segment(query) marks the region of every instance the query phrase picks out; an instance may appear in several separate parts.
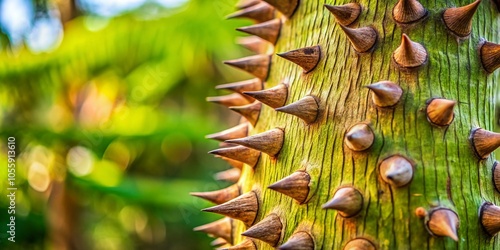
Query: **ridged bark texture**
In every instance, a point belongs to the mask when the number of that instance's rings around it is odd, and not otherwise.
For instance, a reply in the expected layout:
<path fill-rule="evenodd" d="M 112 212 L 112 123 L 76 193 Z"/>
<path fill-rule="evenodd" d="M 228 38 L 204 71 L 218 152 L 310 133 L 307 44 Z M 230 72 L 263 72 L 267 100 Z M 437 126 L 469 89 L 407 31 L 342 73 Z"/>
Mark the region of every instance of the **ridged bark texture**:
<path fill-rule="evenodd" d="M 378 31 L 378 41 L 371 53 L 360 54 L 355 51 L 334 17 L 323 5 L 342 5 L 350 1 L 333 1 L 303 0 L 291 18 L 281 17 L 283 21 L 280 34 L 273 52 L 278 53 L 315 45 L 321 45 L 322 56 L 316 68 L 307 74 L 297 65 L 273 55 L 269 76 L 265 83 L 265 90 L 285 81 L 290 85 L 287 105 L 309 95 L 316 96 L 320 107 L 319 116 L 313 124 L 307 124 L 298 118 L 262 105 L 260 116 L 254 128 L 250 128 L 250 136 L 278 127 L 285 131 L 283 148 L 275 158 L 263 154 L 255 168 L 244 166 L 239 184 L 243 194 L 254 189 L 259 196 L 259 208 L 255 224 L 271 213 L 279 215 L 283 223 L 283 233 L 278 245 L 284 244 L 296 230 L 308 231 L 314 239 L 315 249 L 343 249 L 346 243 L 356 238 L 365 238 L 373 242 L 377 249 L 500 249 L 500 240 L 487 235 L 480 224 L 478 212 L 484 201 L 500 204 L 500 194 L 496 191 L 492 182 L 492 169 L 494 154 L 482 162 L 475 156 L 468 139 L 471 129 L 477 126 L 492 131 L 494 119 L 495 88 L 500 80 L 498 70 L 490 75 L 482 68 L 478 52 L 482 40 L 499 43 L 500 14 L 492 1 L 483 0 L 474 15 L 471 37 L 459 42 L 446 28 L 440 15 L 445 8 L 467 5 L 472 1 L 437 1 L 423 0 L 419 2 L 428 10 L 427 20 L 402 28 L 393 20 L 392 12 L 397 1 L 356 1 L 362 5 L 361 15 L 351 27 L 371 26 Z M 454 210 L 459 218 L 458 243 L 447 237 L 432 237 L 425 227 L 425 220 L 416 216 L 415 211 L 419 206 L 429 210 L 438 206 Z M 403 33 L 426 48 L 428 56 L 427 63 L 417 70 L 401 70 L 392 61 L 392 53 L 400 46 Z M 290 175 L 300 169 L 305 169 L 311 176 L 310 191 L 307 203 L 301 205 L 289 197 L 266 187 Z M 391 155 L 400 155 L 408 159 L 414 167 L 413 179 L 408 185 L 401 187 L 392 186 L 381 179 L 379 168 L 380 162 Z M 337 211 L 321 208 L 341 186 L 352 186 L 362 193 L 364 200 L 362 211 L 354 217 L 344 218 Z M 454 121 L 447 127 L 437 127 L 428 122 L 426 115 L 426 101 L 437 96 L 456 101 Z M 373 104 L 370 91 L 364 86 L 386 80 L 397 84 L 404 90 L 401 100 L 393 108 L 378 108 Z M 344 137 L 347 129 L 360 122 L 369 124 L 375 135 L 375 140 L 370 149 L 356 153 L 345 146 Z M 238 221 L 234 237 L 236 244 L 245 239 L 239 234 L 247 229 Z M 258 249 L 273 249 L 269 245 L 256 240 Z"/>

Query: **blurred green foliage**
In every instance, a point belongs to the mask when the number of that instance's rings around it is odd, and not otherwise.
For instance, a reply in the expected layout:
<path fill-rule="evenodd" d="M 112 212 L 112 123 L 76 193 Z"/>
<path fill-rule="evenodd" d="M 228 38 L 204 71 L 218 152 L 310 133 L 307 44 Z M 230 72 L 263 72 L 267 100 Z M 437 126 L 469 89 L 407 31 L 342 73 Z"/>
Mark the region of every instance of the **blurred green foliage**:
<path fill-rule="evenodd" d="M 222 162 L 207 155 L 207 151 L 216 147 L 217 143 L 205 141 L 204 136 L 227 127 L 237 121 L 217 106 L 205 104 L 205 96 L 215 95 L 213 88 L 216 84 L 245 79 L 245 75 L 227 69 L 219 61 L 242 56 L 243 51 L 233 43 L 236 36 L 235 28 L 249 23 L 244 21 L 225 21 L 224 16 L 234 11 L 234 0 L 211 1 L 193 0 L 180 8 L 159 10 L 151 5 L 112 19 L 86 15 L 80 16 L 65 24 L 63 41 L 57 49 L 50 53 L 33 54 L 24 47 L 13 52 L 4 48 L 0 53 L 0 117 L 1 161 L 5 167 L 7 159 L 6 147 L 7 137 L 16 137 L 16 184 L 18 188 L 16 196 L 16 244 L 7 241 L 7 189 L 1 188 L 0 211 L 0 249 L 51 249 L 66 245 L 73 249 L 208 249 L 210 240 L 205 234 L 192 232 L 192 228 L 215 219 L 218 216 L 202 214 L 199 209 L 209 204 L 189 196 L 187 192 L 214 190 L 229 184 L 213 182 L 211 174 L 229 167 Z M 0 186 L 7 187 L 7 172 L 1 171 Z"/>

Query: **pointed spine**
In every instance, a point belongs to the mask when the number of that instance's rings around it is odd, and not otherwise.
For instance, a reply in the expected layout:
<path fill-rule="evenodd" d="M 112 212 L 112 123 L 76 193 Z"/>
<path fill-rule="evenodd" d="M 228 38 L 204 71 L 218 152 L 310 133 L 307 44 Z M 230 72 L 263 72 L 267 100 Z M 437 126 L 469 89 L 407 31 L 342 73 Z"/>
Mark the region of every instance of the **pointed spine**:
<path fill-rule="evenodd" d="M 392 82 L 388 81 L 382 81 L 366 86 L 366 87 L 371 90 L 372 94 L 372 100 L 375 105 L 382 108 L 393 107 L 398 103 L 401 98 L 403 91 L 398 85 Z"/>
<path fill-rule="evenodd" d="M 349 128 L 345 136 L 345 143 L 348 148 L 354 151 L 363 151 L 369 149 L 372 145 L 374 141 L 375 137 L 372 129 L 367 124 L 363 123 L 358 123 Z"/>
<path fill-rule="evenodd" d="M 426 9 L 422 5 L 419 1 L 415 0 L 399 0 L 395 6 L 393 10 L 393 17 L 396 22 L 400 24 L 408 24 L 415 23 L 422 20 L 426 17 L 428 13 Z"/>
<path fill-rule="evenodd" d="M 475 128 L 471 130 L 469 140 L 473 148 L 476 155 L 479 159 L 484 159 L 488 158 L 489 154 L 491 153 L 499 147 L 500 147 L 500 133 L 497 133 L 482 129 L 483 128 Z"/>
<path fill-rule="evenodd" d="M 239 28 L 237 28 L 237 30 L 248 34 L 257 36 L 273 44 L 275 44 L 279 36 L 281 27 L 281 23 L 280 19 L 275 19 L 257 24 L 256 24 Z"/>
<path fill-rule="evenodd" d="M 483 68 L 489 73 L 493 73 L 496 69 L 500 68 L 500 44 L 497 44 L 489 42 L 485 42 L 481 45 L 480 52 L 480 57 Z"/>
<path fill-rule="evenodd" d="M 206 136 L 205 138 L 210 139 L 219 140 L 217 141 L 222 141 L 240 138 L 245 137 L 248 135 L 248 123 L 243 123 L 236 126 L 217 133 L 211 134 Z"/>
<path fill-rule="evenodd" d="M 267 243 L 272 246 L 276 246 L 281 238 L 281 232 L 283 226 L 280 219 L 278 215 L 274 214 L 267 215 L 265 218 L 241 234 L 245 236 L 260 240 Z"/>
<path fill-rule="evenodd" d="M 321 207 L 324 209 L 333 209 L 337 210 L 339 215 L 346 218 L 352 217 L 358 214 L 361 210 L 363 206 L 363 197 L 361 193 L 357 189 L 350 187 L 343 187 L 338 189 L 334 195 L 335 196 Z"/>
<path fill-rule="evenodd" d="M 454 118 L 454 114 L 453 110 L 455 105 L 456 105 L 456 101 L 439 98 L 433 98 L 427 101 L 426 114 L 428 121 L 432 124 L 438 126 L 446 126 L 450 125 Z"/>
<path fill-rule="evenodd" d="M 249 73 L 257 77 L 261 80 L 265 80 L 267 78 L 270 65 L 270 60 L 271 60 L 270 56 L 266 55 L 256 55 L 252 56 L 246 57 L 240 59 L 224 61 L 224 64 L 240 69 Z"/>
<path fill-rule="evenodd" d="M 377 41 L 378 37 L 378 33 L 374 28 L 370 27 L 354 28 L 350 28 L 340 25 L 340 26 L 348 38 L 351 44 L 356 51 L 360 53 L 365 53 L 371 51 L 374 47 Z"/>
<path fill-rule="evenodd" d="M 259 151 L 242 146 L 236 146 L 234 147 L 222 148 L 210 151 L 209 153 L 232 159 L 238 161 L 248 164 L 250 167 L 254 167 L 257 163 L 259 159 L 260 155 Z"/>
<path fill-rule="evenodd" d="M 289 18 L 294 14 L 299 5 L 299 0 L 262 0 L 273 6 L 282 13 Z"/>
<path fill-rule="evenodd" d="M 401 187 L 407 185 L 412 180 L 413 176 L 413 167 L 410 161 L 403 157 L 398 155 L 394 155 L 387 158 L 382 161 L 379 167 L 380 169 L 380 174 L 383 180 L 393 186 L 397 187 Z"/>
<path fill-rule="evenodd" d="M 314 250 L 314 241 L 312 237 L 309 233 L 302 231 L 300 231 L 295 233 L 289 238 L 287 242 L 278 247 L 278 250 L 298 250 L 296 249 L 305 250 Z"/>
<path fill-rule="evenodd" d="M 486 232 L 491 236 L 495 236 L 499 231 L 500 233 L 500 207 L 495 205 L 490 202 L 484 202 L 480 209 L 480 216 L 479 214 L 481 224 Z"/>
<path fill-rule="evenodd" d="M 273 7 L 266 3 L 262 2 L 259 3 L 248 7 L 247 7 L 227 16 L 226 18 L 228 19 L 237 18 L 246 18 L 251 19 L 257 22 L 263 22 L 268 21 L 274 18 L 275 14 L 273 13 L 275 12 Z"/>
<path fill-rule="evenodd" d="M 328 9 L 334 16 L 337 22 L 342 25 L 347 26 L 351 25 L 353 23 L 357 20 L 361 13 L 362 8 L 361 7 L 358 3 L 350 3 L 346 4 L 337 6 L 329 5 L 325 4 L 324 7 Z"/>
<path fill-rule="evenodd" d="M 292 174 L 268 186 L 268 188 L 288 196 L 294 199 L 300 204 L 304 204 L 306 201 L 310 190 L 309 185 L 311 180 L 310 176 L 307 172 L 303 171 L 297 171 Z"/>
<path fill-rule="evenodd" d="M 453 8 L 449 8 L 444 11 L 442 17 L 446 27 L 450 32 L 456 36 L 461 39 L 467 38 L 470 34 L 472 29 L 472 20 L 475 13 L 481 1 L 482 0 L 478 0 L 465 6 Z"/>
<path fill-rule="evenodd" d="M 243 167 L 244 163 L 240 161 L 235 160 L 225 157 L 219 155 L 215 155 L 216 158 L 219 158 L 227 162 L 231 167 L 236 168 L 241 170 Z"/>
<path fill-rule="evenodd" d="M 222 250 L 257 250 L 257 247 L 255 243 L 252 239 L 245 239 L 240 243 L 236 245 L 226 248 L 222 248 Z"/>
<path fill-rule="evenodd" d="M 233 168 L 223 171 L 217 173 L 213 176 L 215 180 L 219 180 L 224 181 L 235 183 L 238 182 L 238 181 L 241 176 L 241 170 L 237 168 Z"/>
<path fill-rule="evenodd" d="M 256 78 L 248 80 L 236 82 L 218 85 L 217 84 L 216 89 L 223 89 L 232 91 L 241 94 L 246 91 L 258 91 L 263 89 L 263 85 L 261 80 L 257 78 Z"/>
<path fill-rule="evenodd" d="M 259 208 L 258 199 L 254 191 L 250 191 L 231 200 L 225 203 L 212 207 L 201 210 L 203 211 L 217 213 L 223 215 L 242 221 L 245 225 L 249 226 L 253 224 Z"/>
<path fill-rule="evenodd" d="M 293 115 L 298 117 L 303 120 L 308 124 L 314 123 L 317 119 L 319 111 L 319 106 L 317 100 L 312 96 L 307 96 L 295 102 L 285 106 L 274 109 L 277 111 Z"/>
<path fill-rule="evenodd" d="M 281 83 L 276 86 L 268 89 L 257 91 L 247 91 L 243 92 L 243 94 L 255 99 L 273 108 L 275 108 L 282 107 L 286 102 L 288 95 L 288 86 L 285 84 Z"/>
<path fill-rule="evenodd" d="M 253 125 L 251 126 L 255 126 L 257 122 L 260 113 L 261 107 L 262 104 L 259 102 L 255 102 L 250 104 L 242 106 L 229 107 L 229 109 L 230 109 L 238 113 L 244 117 Z"/>
<path fill-rule="evenodd" d="M 445 208 L 438 208 L 429 212 L 428 219 L 426 226 L 428 230 L 432 235 L 439 236 L 446 236 L 451 238 L 456 241 L 458 241 L 457 230 L 458 225 L 459 221 L 458 216 L 455 212 L 449 209 Z"/>
<path fill-rule="evenodd" d="M 402 40 L 401 45 L 395 50 L 392 56 L 393 60 L 397 65 L 398 67 L 406 69 L 412 69 L 417 68 L 421 66 L 426 62 L 428 58 L 428 54 L 425 48 L 421 44 L 411 41 L 409 37 L 406 34 L 402 34 Z"/>
<path fill-rule="evenodd" d="M 219 190 L 208 192 L 191 192 L 190 195 L 205 199 L 216 204 L 221 204 L 233 199 L 240 195 L 240 190 L 237 184 L 235 184 L 226 188 Z"/>
<path fill-rule="evenodd" d="M 226 142 L 240 145 L 248 147 L 259 151 L 267 154 L 271 156 L 276 156 L 280 151 L 283 145 L 284 137 L 284 130 L 276 128 L 271 130 L 261 133 L 243 138 L 228 140 Z"/>
<path fill-rule="evenodd" d="M 258 54 L 265 54 L 268 50 L 268 46 L 271 44 L 257 36 L 248 36 L 246 37 L 240 37 L 236 39 L 236 43 L 242 46 L 250 51 L 254 52 Z"/>
<path fill-rule="evenodd" d="M 343 250 L 376 250 L 376 248 L 374 244 L 370 241 L 368 239 L 362 238 L 357 238 L 350 241 L 344 246 Z"/>
<path fill-rule="evenodd" d="M 312 71 L 317 65 L 321 58 L 321 49 L 319 45 L 307 47 L 294 50 L 282 53 L 278 53 L 277 55 L 298 65 L 302 68 L 304 73 L 308 73 Z"/>
<path fill-rule="evenodd" d="M 234 106 L 239 106 L 246 105 L 250 103 L 250 101 L 239 94 L 235 93 L 227 95 L 212 97 L 208 97 L 205 99 L 209 102 L 210 102 L 222 105 L 227 107 Z"/>
<path fill-rule="evenodd" d="M 205 233 L 212 237 L 217 238 L 222 238 L 227 242 L 232 242 L 232 219 L 225 217 L 225 218 L 215 221 L 211 223 L 200 226 L 197 227 L 192 230 L 196 231 L 200 231 Z"/>

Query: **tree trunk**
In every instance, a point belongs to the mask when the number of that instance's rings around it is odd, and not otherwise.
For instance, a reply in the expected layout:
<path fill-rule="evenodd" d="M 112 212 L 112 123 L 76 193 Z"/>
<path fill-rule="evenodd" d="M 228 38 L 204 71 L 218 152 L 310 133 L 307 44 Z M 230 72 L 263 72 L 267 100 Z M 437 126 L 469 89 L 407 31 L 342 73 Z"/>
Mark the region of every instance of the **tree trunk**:
<path fill-rule="evenodd" d="M 359 17 L 345 28 L 340 27 L 343 18 L 337 19 L 323 4 L 340 5 L 348 1 L 328 1 L 302 0 L 293 14 L 283 15 L 283 1 L 269 1 L 282 12 L 275 13 L 282 22 L 279 36 L 271 54 L 272 58 L 264 88 L 268 89 L 283 83 L 288 83 L 288 94 L 285 105 L 292 104 L 307 96 L 314 96 L 319 106 L 317 119 L 308 123 L 288 112 L 278 112 L 270 106 L 262 105 L 257 122 L 249 127 L 248 134 L 252 136 L 279 127 L 284 133 L 283 144 L 278 154 L 272 156 L 262 153 L 256 166 L 244 165 L 238 184 L 241 194 L 256 192 L 258 204 L 255 220 L 248 225 L 233 219 L 231 245 L 237 245 L 249 238 L 257 249 L 271 249 L 285 244 L 299 232 L 312 236 L 314 249 L 349 249 L 353 245 L 364 246 L 358 249 L 390 249 L 500 249 L 500 242 L 494 234 L 499 222 L 481 213 L 493 211 L 493 215 L 500 216 L 495 206 L 483 205 L 487 202 L 500 205 L 500 197 L 493 180 L 494 153 L 488 155 L 490 148 L 498 145 L 498 135 L 486 133 L 494 128 L 495 89 L 500 79 L 498 70 L 492 73 L 481 49 L 485 42 L 499 43 L 499 14 L 494 1 L 481 1 L 472 19 L 472 33 L 468 36 L 456 37 L 462 33 L 450 23 L 443 20 L 443 13 L 448 8 L 468 5 L 471 1 L 419 1 L 428 13 L 411 24 L 398 23 L 392 13 L 397 1 L 357 1 L 362 7 Z M 316 67 L 306 74 L 298 65 L 275 54 L 316 45 L 320 45 L 321 57 Z M 297 171 L 305 171 L 310 179 L 304 200 L 298 202 L 283 193 L 299 194 L 300 184 L 271 189 L 267 187 Z M 401 99 L 397 99 L 397 88 L 390 91 L 397 102 L 375 105 L 373 96 L 380 89 L 366 85 L 389 80 L 402 89 Z M 424 62 L 416 66 L 411 64 L 411 60 L 399 60 L 403 34 L 424 47 L 414 53 L 424 53 Z M 454 113 L 454 120 L 446 119 L 446 108 L 442 110 L 429 104 L 432 98 L 446 98 Z M 375 46 L 370 47 L 371 32 L 356 41 L 356 35 L 360 27 L 372 27 L 378 35 Z M 350 199 L 331 201 L 339 190 L 354 192 Z M 277 215 L 281 224 L 281 232 L 269 223 L 271 214 Z M 296 248 L 283 249 L 313 249 L 299 244 L 308 240 L 296 236 Z M 239 140 L 234 143 L 259 149 L 251 142 Z M 406 40 L 406 50 L 420 48 Z M 401 180 L 403 172 L 410 175 L 409 183 Z M 457 13 L 449 11 L 452 19 L 466 10 L 459 9 Z M 437 110 L 437 119 L 432 121 L 433 108 Z M 373 144 L 369 144 L 371 131 L 374 136 Z M 358 194 L 362 195 L 360 204 L 355 200 Z M 277 239 L 262 236 L 277 234 Z M 496 47 L 496 64 L 500 56 Z M 330 201 L 333 209 L 325 209 Z M 262 232 L 248 232 L 256 228 Z M 266 232 L 265 227 L 274 229 L 270 232 Z M 263 137 L 271 141 L 277 138 Z M 455 226 L 454 215 L 459 222 Z M 382 90 L 378 96 L 385 97 Z M 419 64 L 418 55 L 414 61 Z"/>

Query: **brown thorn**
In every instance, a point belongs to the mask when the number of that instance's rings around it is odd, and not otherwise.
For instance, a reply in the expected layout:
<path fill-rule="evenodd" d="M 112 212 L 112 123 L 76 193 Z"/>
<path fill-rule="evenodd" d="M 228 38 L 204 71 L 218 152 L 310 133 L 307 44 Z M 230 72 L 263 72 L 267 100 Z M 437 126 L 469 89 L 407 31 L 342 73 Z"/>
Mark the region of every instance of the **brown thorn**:
<path fill-rule="evenodd" d="M 345 136 L 345 143 L 348 148 L 354 151 L 363 151 L 369 149 L 372 145 L 374 141 L 375 137 L 373 130 L 367 124 L 363 123 L 358 123 L 349 128 Z"/>
<path fill-rule="evenodd" d="M 260 155 L 259 151 L 242 146 L 236 146 L 234 147 L 222 148 L 210 151 L 209 153 L 232 159 L 238 161 L 240 161 L 247 164 L 251 167 L 254 168 L 257 163 L 259 159 Z"/>
<path fill-rule="evenodd" d="M 495 236 L 499 231 L 500 233 L 500 207 L 495 205 L 490 202 L 484 202 L 480 209 L 480 216 L 479 214 L 481 224 L 486 232 L 491 236 Z"/>
<path fill-rule="evenodd" d="M 305 203 L 309 193 L 310 188 L 309 187 L 310 180 L 310 176 L 307 172 L 303 171 L 296 171 L 290 175 L 268 186 L 268 188 L 288 196 L 294 199 L 300 204 Z"/>
<path fill-rule="evenodd" d="M 417 68 L 421 66 L 426 62 L 428 58 L 428 54 L 425 48 L 420 44 L 416 42 L 411 41 L 409 37 L 405 34 L 402 34 L 402 40 L 401 45 L 393 52 L 392 57 L 393 61 L 397 64 L 397 66 L 402 68 L 411 69 Z"/>
<path fill-rule="evenodd" d="M 268 21 L 274 18 L 275 16 L 275 12 L 273 7 L 268 4 L 264 2 L 259 3 L 251 6 L 240 10 L 234 13 L 229 15 L 226 17 L 227 19 L 238 18 L 248 18 L 254 20 L 258 22 L 263 22 Z"/>
<path fill-rule="evenodd" d="M 334 195 L 335 196 L 322 206 L 323 209 L 334 209 L 338 211 L 340 216 L 348 218 L 354 216 L 360 212 L 363 206 L 363 197 L 361 193 L 357 189 L 350 187 L 343 187 L 338 189 Z"/>
<path fill-rule="evenodd" d="M 374 244 L 370 241 L 368 239 L 362 238 L 357 238 L 350 241 L 344 246 L 343 250 L 376 250 L 376 248 Z"/>
<path fill-rule="evenodd" d="M 238 182 L 238 181 L 241 176 L 241 170 L 237 168 L 232 168 L 227 170 L 219 172 L 215 174 L 214 175 L 214 179 L 217 180 L 226 181 L 234 183 Z"/>
<path fill-rule="evenodd" d="M 442 17 L 446 27 L 450 32 L 456 36 L 461 39 L 466 38 L 470 35 L 472 28 L 472 20 L 475 13 L 481 1 L 482 0 L 476 0 L 476 1 L 468 5 L 460 7 L 453 8 L 449 8 L 444 11 Z"/>
<path fill-rule="evenodd" d="M 451 238 L 456 241 L 458 241 L 457 230 L 458 225 L 459 221 L 458 216 L 455 212 L 450 209 L 444 208 L 438 208 L 429 212 L 428 219 L 426 223 L 427 228 L 430 233 L 436 236 L 446 236 Z"/>
<path fill-rule="evenodd" d="M 493 73 L 496 69 L 500 68 L 500 44 L 497 44 L 489 42 L 485 42 L 481 45 L 480 52 L 480 57 L 483 68 L 489 73 Z"/>
<path fill-rule="evenodd" d="M 411 163 L 405 158 L 401 156 L 397 155 L 393 155 L 383 160 L 379 166 L 380 170 L 380 174 L 383 180 L 393 186 L 397 187 L 401 187 L 406 185 L 412 180 L 413 176 L 413 167 Z"/>
<path fill-rule="evenodd" d="M 276 156 L 280 151 L 283 145 L 284 139 L 284 130 L 276 128 L 265 132 L 246 137 L 237 139 L 227 140 L 226 142 L 240 145 L 248 147 L 259 151 L 267 154 L 271 156 Z"/>
<path fill-rule="evenodd" d="M 415 0 L 399 0 L 395 6 L 393 10 L 393 17 L 396 22 L 402 24 L 408 24 L 415 23 L 422 20 L 427 16 L 428 12 L 422 5 L 419 1 Z"/>
<path fill-rule="evenodd" d="M 273 108 L 275 108 L 282 107 L 286 102 L 286 101 L 288 94 L 288 86 L 285 84 L 281 83 L 273 87 L 268 89 L 257 91 L 247 91 L 243 92 L 243 94 L 255 99 Z"/>
<path fill-rule="evenodd" d="M 273 6 L 282 13 L 289 18 L 294 14 L 297 9 L 299 5 L 299 0 L 262 0 Z"/>
<path fill-rule="evenodd" d="M 267 78 L 269 70 L 271 57 L 268 55 L 256 55 L 233 60 L 224 61 L 224 63 L 233 67 L 240 69 L 249 73 L 257 77 L 261 80 L 265 80 Z"/>
<path fill-rule="evenodd" d="M 190 195 L 205 199 L 206 200 L 210 201 L 216 204 L 221 204 L 235 198 L 240 195 L 240 190 L 237 184 L 235 184 L 226 188 L 219 190 L 207 192 L 191 192 Z"/>
<path fill-rule="evenodd" d="M 377 41 L 378 36 L 377 32 L 374 28 L 370 27 L 354 28 L 349 28 L 345 26 L 341 25 L 340 26 L 346 35 L 354 49 L 360 53 L 365 53 L 371 51 L 374 47 Z"/>
<path fill-rule="evenodd" d="M 334 16 L 337 22 L 342 25 L 347 26 L 351 25 L 353 23 L 357 20 L 361 13 L 361 6 L 357 3 L 349 3 L 347 4 L 335 6 L 325 4 L 324 7 L 328 9 Z"/>
<path fill-rule="evenodd" d="M 225 203 L 219 205 L 204 209 L 202 211 L 217 213 L 223 215 L 242 221 L 246 226 L 252 225 L 254 221 L 258 211 L 259 207 L 257 195 L 252 191 L 250 191 L 231 200 Z"/>
<path fill-rule="evenodd" d="M 235 106 L 240 106 L 245 105 L 251 103 L 248 99 L 237 93 L 233 93 L 228 95 L 212 97 L 208 97 L 207 96 L 206 101 L 226 106 L 226 107 Z"/>
<path fill-rule="evenodd" d="M 240 93 L 241 94 L 246 91 L 256 91 L 261 90 L 263 89 L 263 85 L 261 80 L 257 78 L 256 78 L 248 80 L 218 85 L 214 88 L 219 89 L 224 89 L 232 91 L 236 93 Z"/>
<path fill-rule="evenodd" d="M 261 103 L 256 101 L 256 102 L 247 105 L 241 106 L 230 107 L 228 108 L 238 113 L 244 117 L 249 121 L 252 126 L 255 126 L 257 122 L 260 112 L 262 104 Z"/>
<path fill-rule="evenodd" d="M 299 231 L 291 235 L 287 242 L 286 242 L 277 248 L 279 250 L 298 250 L 296 249 L 305 250 L 314 250 L 314 242 L 312 236 L 308 233 L 303 231 Z"/>
<path fill-rule="evenodd" d="M 307 96 L 295 102 L 285 106 L 274 109 L 277 111 L 282 112 L 296 116 L 303 120 L 308 124 L 314 123 L 317 119 L 319 111 L 319 106 L 317 100 L 312 96 Z"/>
<path fill-rule="evenodd" d="M 212 237 L 217 238 L 222 238 L 227 242 L 232 242 L 232 219 L 227 217 L 224 218 L 201 226 L 199 226 L 194 228 L 193 230 L 196 231 L 200 231 L 205 233 Z"/>
<path fill-rule="evenodd" d="M 218 156 L 220 155 L 215 155 L 216 158 L 219 158 L 227 162 L 231 167 L 236 168 L 241 170 L 243 167 L 244 163 L 240 161 L 237 161 L 226 157 Z"/>
<path fill-rule="evenodd" d="M 375 105 L 382 108 L 392 107 L 398 103 L 401 98 L 403 91 L 398 85 L 392 82 L 388 81 L 382 81 L 366 86 L 366 87 L 371 90 L 372 94 L 372 100 Z"/>
<path fill-rule="evenodd" d="M 432 124 L 438 126 L 446 126 L 450 125 L 454 118 L 454 106 L 456 105 L 456 101 L 439 98 L 433 98 L 427 101 L 426 114 L 428 121 Z"/>
<path fill-rule="evenodd" d="M 297 49 L 282 53 L 278 53 L 277 55 L 298 65 L 302 68 L 304 73 L 308 73 L 314 69 L 317 65 L 320 60 L 321 56 L 321 49 L 319 45 L 315 45 L 317 46 L 313 46 Z"/>
<path fill-rule="evenodd" d="M 236 245 L 226 248 L 222 248 L 222 250 L 257 250 L 257 248 L 255 242 L 251 239 L 245 239 L 240 243 Z"/>
<path fill-rule="evenodd" d="M 242 235 L 260 240 L 265 242 L 272 246 L 276 246 L 278 243 L 281 236 L 281 232 L 283 226 L 280 219 L 278 215 L 274 214 L 270 214 L 263 219 L 259 222 L 251 227 L 249 229 L 242 233 Z"/>
<path fill-rule="evenodd" d="M 236 30 L 260 37 L 261 38 L 273 44 L 275 44 L 279 36 L 281 27 L 281 20 L 279 19 L 272 19 L 272 20 L 249 26 L 238 28 Z"/>
<path fill-rule="evenodd" d="M 212 139 L 220 141 L 223 141 L 233 139 L 240 138 L 248 136 L 248 123 L 243 123 L 238 125 L 220 132 L 212 134 L 205 136 L 205 138 Z"/>
<path fill-rule="evenodd" d="M 236 43 L 240 45 L 249 50 L 258 54 L 264 54 L 268 51 L 268 47 L 270 43 L 265 40 L 264 40 L 257 36 L 249 36 L 245 37 L 240 37 L 236 39 Z"/>
<path fill-rule="evenodd" d="M 469 138 L 471 144 L 477 157 L 481 159 L 486 159 L 489 155 L 491 153 L 499 147 L 500 147 L 500 133 L 497 133 L 482 129 L 483 128 L 475 128 L 471 130 Z"/>

